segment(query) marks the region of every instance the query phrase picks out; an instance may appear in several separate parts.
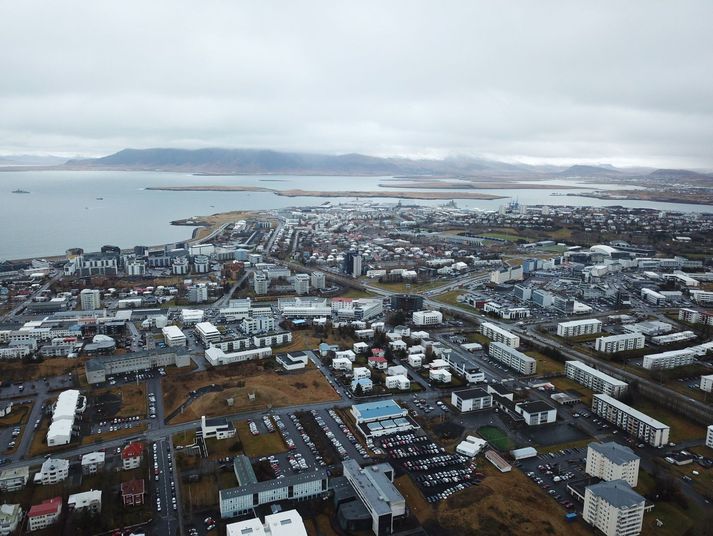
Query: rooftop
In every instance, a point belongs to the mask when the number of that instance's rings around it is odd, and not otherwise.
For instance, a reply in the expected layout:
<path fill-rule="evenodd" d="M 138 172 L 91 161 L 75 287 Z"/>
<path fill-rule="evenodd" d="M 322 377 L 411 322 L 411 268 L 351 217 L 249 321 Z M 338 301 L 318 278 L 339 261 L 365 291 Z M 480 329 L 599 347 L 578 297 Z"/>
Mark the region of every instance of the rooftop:
<path fill-rule="evenodd" d="M 632 489 L 630 485 L 624 480 L 618 480 L 606 481 L 586 487 L 587 490 L 596 496 L 601 498 L 611 505 L 617 508 L 629 508 L 645 502 L 644 498 Z"/>
<path fill-rule="evenodd" d="M 235 497 L 240 497 L 249 494 L 258 493 L 274 489 L 278 489 L 305 483 L 328 479 L 328 475 L 326 469 L 322 468 L 317 468 L 312 470 L 289 476 L 285 476 L 284 478 L 252 483 L 252 484 L 225 489 L 219 491 L 220 500 L 226 500 Z"/>
<path fill-rule="evenodd" d="M 629 448 L 615 442 L 597 443 L 589 443 L 589 448 L 607 457 L 612 462 L 618 465 L 625 464 L 634 461 L 639 460 L 639 457 Z"/>

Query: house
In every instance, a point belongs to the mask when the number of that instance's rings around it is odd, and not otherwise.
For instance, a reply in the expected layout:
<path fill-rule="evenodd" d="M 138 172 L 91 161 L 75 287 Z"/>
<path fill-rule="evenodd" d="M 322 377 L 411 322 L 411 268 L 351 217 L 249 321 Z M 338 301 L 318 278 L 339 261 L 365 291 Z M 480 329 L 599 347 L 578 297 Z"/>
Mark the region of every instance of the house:
<path fill-rule="evenodd" d="M 2 504 L 0 507 L 0 536 L 8 536 L 16 530 L 23 516 L 23 511 L 20 504 Z"/>
<path fill-rule="evenodd" d="M 429 372 L 429 378 L 435 382 L 442 383 L 451 383 L 452 379 L 452 374 L 446 369 L 442 369 L 431 369 Z"/>
<path fill-rule="evenodd" d="M 406 375 L 387 375 L 385 378 L 385 385 L 387 389 L 410 390 L 410 381 Z"/>
<path fill-rule="evenodd" d="M 368 368 L 364 367 L 354 367 L 353 372 L 353 378 L 356 380 L 364 378 L 371 378 L 371 372 Z"/>
<path fill-rule="evenodd" d="M 69 511 L 79 511 L 86 510 L 93 513 L 100 513 L 102 506 L 102 490 L 91 490 L 89 491 L 69 495 L 68 500 L 68 507 Z"/>
<path fill-rule="evenodd" d="M 408 356 L 407 360 L 409 365 L 410 366 L 417 369 L 422 367 L 423 363 L 425 359 L 425 354 L 413 354 Z"/>
<path fill-rule="evenodd" d="M 201 418 L 201 431 L 203 439 L 215 438 L 219 440 L 228 439 L 234 437 L 236 433 L 233 423 L 224 417 L 211 418 L 207 419 L 204 415 Z"/>
<path fill-rule="evenodd" d="M 332 360 L 332 368 L 335 370 L 351 371 L 353 366 L 351 361 L 347 358 L 336 358 Z"/>
<path fill-rule="evenodd" d="M 409 355 L 416 354 L 421 354 L 425 353 L 425 349 L 422 345 L 418 344 L 420 345 L 415 345 L 408 347 L 408 353 Z"/>
<path fill-rule="evenodd" d="M 304 369 L 307 365 L 308 361 L 307 353 L 299 351 L 301 352 L 294 352 L 278 355 L 275 360 L 282 366 L 285 371 L 292 371 Z"/>
<path fill-rule="evenodd" d="M 373 381 L 369 378 L 361 378 L 359 379 L 354 379 L 351 383 L 351 388 L 352 392 L 356 392 L 360 386 L 362 393 L 370 392 L 373 388 Z"/>
<path fill-rule="evenodd" d="M 385 350 L 384 350 L 380 348 L 373 348 L 372 351 L 372 355 L 374 356 L 381 357 L 385 357 Z"/>
<path fill-rule="evenodd" d="M 139 467 L 141 464 L 144 446 L 142 442 L 131 442 L 123 448 L 121 453 L 122 463 L 123 470 L 130 470 Z"/>
<path fill-rule="evenodd" d="M 122 501 L 125 506 L 139 505 L 144 503 L 145 487 L 144 479 L 137 479 L 125 482 L 122 482 L 120 487 L 121 489 Z"/>
<path fill-rule="evenodd" d="M 545 424 L 555 422 L 557 413 L 555 408 L 542 401 L 530 401 L 532 402 L 527 402 L 516 404 L 515 409 L 516 412 L 523 416 L 526 423 L 531 426 Z"/>
<path fill-rule="evenodd" d="M 57 522 L 59 519 L 62 509 L 62 498 L 58 496 L 44 501 L 31 507 L 28 513 L 28 529 L 30 532 L 43 529 Z"/>
<path fill-rule="evenodd" d="M 105 461 L 105 453 L 101 451 L 94 452 L 83 455 L 81 459 L 81 464 L 82 474 L 87 475 L 96 473 L 104 469 Z"/>
<path fill-rule="evenodd" d="M 29 466 L 23 466 L 17 468 L 0 471 L 0 491 L 5 492 L 10 492 L 19 490 L 24 488 L 29 478 Z"/>
<path fill-rule="evenodd" d="M 369 347 L 367 343 L 359 341 L 361 342 L 355 342 L 352 349 L 355 354 L 360 354 L 365 353 L 367 352 Z"/>
<path fill-rule="evenodd" d="M 39 472 L 34 475 L 34 482 L 46 485 L 54 484 L 64 480 L 68 477 L 69 469 L 69 461 L 65 459 L 54 459 L 50 457 L 44 461 Z"/>
<path fill-rule="evenodd" d="M 404 366 L 400 365 L 394 365 L 396 366 L 392 366 L 388 367 L 386 375 L 390 376 L 403 375 L 408 375 L 407 370 Z"/>
<path fill-rule="evenodd" d="M 368 365 L 372 368 L 378 370 L 385 370 L 388 364 L 386 358 L 377 356 L 372 356 L 368 358 Z"/>
<path fill-rule="evenodd" d="M 341 359 L 345 358 L 350 360 L 349 361 L 353 363 L 356 359 L 356 356 L 355 351 L 349 350 L 342 350 L 344 351 L 339 351 L 335 352 L 335 358 L 339 358 Z"/>
<path fill-rule="evenodd" d="M 493 399 L 492 394 L 487 393 L 485 390 L 478 388 L 464 390 L 451 393 L 451 404 L 463 413 L 477 410 L 492 408 Z"/>
<path fill-rule="evenodd" d="M 392 351 L 397 352 L 406 351 L 408 346 L 406 342 L 402 340 L 396 340 L 389 342 L 389 347 L 390 347 Z"/>

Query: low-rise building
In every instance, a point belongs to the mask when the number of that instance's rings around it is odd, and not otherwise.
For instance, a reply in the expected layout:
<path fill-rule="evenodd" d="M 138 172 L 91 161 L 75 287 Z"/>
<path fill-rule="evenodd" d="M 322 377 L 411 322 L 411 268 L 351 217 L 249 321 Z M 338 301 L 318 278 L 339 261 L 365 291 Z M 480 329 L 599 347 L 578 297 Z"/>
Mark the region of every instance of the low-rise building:
<path fill-rule="evenodd" d="M 700 389 L 705 392 L 713 392 L 713 374 L 709 375 L 702 375 L 700 378 Z"/>
<path fill-rule="evenodd" d="M 39 472 L 34 475 L 34 482 L 44 485 L 51 485 L 63 481 L 68 477 L 69 471 L 69 461 L 65 459 L 53 458 L 49 457 L 44 461 Z"/>
<path fill-rule="evenodd" d="M 219 366 L 233 363 L 244 362 L 250 360 L 267 358 L 272 355 L 272 347 L 256 348 L 237 352 L 227 353 L 218 347 L 213 346 L 206 349 L 204 355 L 207 361 L 213 366 Z"/>
<path fill-rule="evenodd" d="M 139 442 L 131 442 L 123 448 L 121 452 L 122 466 L 123 470 L 129 470 L 137 468 L 141 465 L 144 447 L 143 443 Z"/>
<path fill-rule="evenodd" d="M 404 375 L 389 375 L 385 377 L 385 385 L 387 389 L 396 389 L 404 391 L 410 390 L 411 385 L 408 376 Z"/>
<path fill-rule="evenodd" d="M 236 430 L 232 422 L 224 417 L 208 418 L 201 416 L 201 436 L 205 439 L 214 438 L 220 440 L 232 438 L 236 435 Z"/>
<path fill-rule="evenodd" d="M 641 533 L 645 506 L 645 499 L 633 490 L 625 480 L 614 480 L 612 481 L 605 481 L 586 487 L 585 492 L 583 516 L 584 521 L 603 532 L 607 536 L 634 536 Z"/>
<path fill-rule="evenodd" d="M 88 475 L 95 474 L 103 470 L 105 465 L 105 452 L 101 451 L 96 451 L 83 455 L 81 459 L 81 467 L 83 475 Z"/>
<path fill-rule="evenodd" d="M 5 492 L 13 492 L 24 488 L 29 478 L 29 466 L 23 466 L 0 471 L 0 491 Z"/>
<path fill-rule="evenodd" d="M 429 326 L 438 325 L 443 322 L 443 316 L 441 312 L 433 310 L 428 311 L 417 311 L 412 314 L 412 321 L 414 325 L 419 326 Z"/>
<path fill-rule="evenodd" d="M 108 376 L 119 374 L 133 373 L 151 369 L 169 366 L 185 367 L 191 364 L 190 356 L 184 347 L 170 350 L 153 350 L 98 357 L 90 359 L 85 363 L 85 370 L 88 383 L 93 384 L 105 382 Z"/>
<path fill-rule="evenodd" d="M 23 511 L 20 504 L 2 504 L 0 507 L 0 536 L 8 536 L 16 531 L 23 517 Z"/>
<path fill-rule="evenodd" d="M 276 361 L 287 371 L 292 371 L 301 370 L 305 368 L 308 362 L 308 355 L 304 352 L 291 352 L 289 353 L 281 354 L 276 357 Z"/>
<path fill-rule="evenodd" d="M 477 410 L 488 409 L 492 407 L 492 395 L 488 393 L 484 390 L 479 388 L 474 388 L 460 391 L 456 391 L 451 394 L 451 404 L 463 413 Z"/>
<path fill-rule="evenodd" d="M 522 415 L 525 421 L 529 426 L 533 426 L 551 423 L 556 421 L 557 412 L 555 408 L 542 401 L 532 401 L 516 404 L 515 406 L 515 410 L 518 414 Z"/>
<path fill-rule="evenodd" d="M 172 325 L 170 326 L 166 326 L 162 328 L 162 332 L 164 339 L 165 344 L 170 347 L 185 347 L 187 342 L 186 336 L 178 326 Z"/>
<path fill-rule="evenodd" d="M 496 325 L 489 322 L 483 322 L 481 325 L 481 332 L 484 336 L 493 341 L 516 349 L 520 344 L 520 340 L 519 336 L 513 334 L 508 331 L 503 329 Z"/>
<path fill-rule="evenodd" d="M 205 347 L 209 346 L 213 343 L 220 342 L 222 335 L 218 328 L 210 322 L 200 322 L 195 325 L 195 332 Z"/>
<path fill-rule="evenodd" d="M 691 350 L 685 349 L 680 350 L 674 350 L 655 354 L 651 354 L 644 356 L 642 366 L 646 369 L 669 369 L 692 364 L 697 360 L 695 355 Z"/>
<path fill-rule="evenodd" d="M 56 523 L 59 519 L 62 509 L 62 498 L 58 496 L 44 501 L 42 503 L 32 506 L 28 512 L 28 530 L 31 532 L 43 529 Z"/>
<path fill-rule="evenodd" d="M 589 475 L 606 481 L 619 480 L 624 480 L 632 487 L 636 487 L 638 480 L 640 458 L 629 448 L 612 441 L 604 443 L 590 443 L 588 446 L 585 472 Z"/>
<path fill-rule="evenodd" d="M 85 510 L 94 513 L 100 513 L 102 506 L 102 490 L 90 490 L 88 491 L 69 495 L 67 504 L 69 511 L 81 511 Z"/>
<path fill-rule="evenodd" d="M 132 506 L 144 504 L 145 490 L 145 483 L 144 479 L 136 479 L 120 483 L 120 488 L 122 499 L 123 506 Z"/>

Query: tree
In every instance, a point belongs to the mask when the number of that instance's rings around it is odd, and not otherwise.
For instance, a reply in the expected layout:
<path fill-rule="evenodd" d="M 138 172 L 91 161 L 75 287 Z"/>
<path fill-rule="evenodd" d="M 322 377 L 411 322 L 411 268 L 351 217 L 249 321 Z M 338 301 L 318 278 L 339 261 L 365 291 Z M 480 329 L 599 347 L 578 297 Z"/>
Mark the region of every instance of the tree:
<path fill-rule="evenodd" d="M 357 396 L 362 396 L 363 394 L 363 389 L 361 383 L 357 383 L 356 387 L 354 390 L 354 395 Z"/>

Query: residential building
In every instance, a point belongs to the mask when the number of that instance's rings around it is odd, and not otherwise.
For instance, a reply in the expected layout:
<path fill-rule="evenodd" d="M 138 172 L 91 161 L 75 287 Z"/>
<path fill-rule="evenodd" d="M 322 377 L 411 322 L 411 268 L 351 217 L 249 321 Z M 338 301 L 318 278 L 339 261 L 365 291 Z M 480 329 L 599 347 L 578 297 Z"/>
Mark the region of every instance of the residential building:
<path fill-rule="evenodd" d="M 0 491 L 5 492 L 13 492 L 24 488 L 29 478 L 29 466 L 22 466 L 11 469 L 7 469 L 0 471 Z"/>
<path fill-rule="evenodd" d="M 297 295 L 305 295 L 309 293 L 310 279 L 310 274 L 296 274 L 293 278 L 293 286 L 295 291 Z"/>
<path fill-rule="evenodd" d="M 47 500 L 39 504 L 32 506 L 28 512 L 27 518 L 28 520 L 28 531 L 32 532 L 43 529 L 52 525 L 58 521 L 62 510 L 62 498 L 58 496 Z"/>
<path fill-rule="evenodd" d="M 80 293 L 80 305 L 82 310 L 95 310 L 101 308 L 101 292 L 96 289 L 83 289 Z"/>
<path fill-rule="evenodd" d="M 628 388 L 628 384 L 591 367 L 579 361 L 570 360 L 565 363 L 565 373 L 567 377 L 588 388 L 597 393 L 603 393 L 618 398 L 624 394 Z"/>
<path fill-rule="evenodd" d="M 122 466 L 123 470 L 129 470 L 137 468 L 141 465 L 144 447 L 143 443 L 139 442 L 131 442 L 123 448 L 121 452 Z"/>
<path fill-rule="evenodd" d="M 168 366 L 184 367 L 189 366 L 191 362 L 189 354 L 184 347 L 171 350 L 152 350 L 92 358 L 85 363 L 85 370 L 88 383 L 93 384 L 105 382 L 110 375 L 138 372 L 155 368 L 162 368 Z"/>
<path fill-rule="evenodd" d="M 408 376 L 403 374 L 401 375 L 389 375 L 385 377 L 385 385 L 387 389 L 396 389 L 404 391 L 410 390 L 411 385 Z"/>
<path fill-rule="evenodd" d="M 266 333 L 252 336 L 253 347 L 260 348 L 272 346 L 278 346 L 288 344 L 292 341 L 292 333 L 289 331 L 276 331 L 278 332 Z"/>
<path fill-rule="evenodd" d="M 592 411 L 625 431 L 630 435 L 637 438 L 650 445 L 657 447 L 667 444 L 669 440 L 670 427 L 621 402 L 606 394 L 594 394 L 593 398 Z"/>
<path fill-rule="evenodd" d="M 282 478 L 258 482 L 253 472 L 252 478 L 244 482 L 239 482 L 239 487 L 219 490 L 219 506 L 221 517 L 225 519 L 235 517 L 251 511 L 258 506 L 275 502 L 290 500 L 306 500 L 326 495 L 329 491 L 329 483 L 327 471 L 323 467 L 292 475 L 287 475 Z"/>
<path fill-rule="evenodd" d="M 215 438 L 219 440 L 228 439 L 234 437 L 236 433 L 233 423 L 224 417 L 210 418 L 203 416 L 201 418 L 201 435 L 204 439 Z"/>
<path fill-rule="evenodd" d="M 702 375 L 700 378 L 700 389 L 705 392 L 713 392 L 713 374 L 709 375 Z"/>
<path fill-rule="evenodd" d="M 713 424 L 707 427 L 707 431 L 705 445 L 710 448 L 713 449 Z"/>
<path fill-rule="evenodd" d="M 644 355 L 642 366 L 646 369 L 669 369 L 693 364 L 696 360 L 695 353 L 688 349 L 684 349 L 680 350 L 674 350 L 656 354 Z"/>
<path fill-rule="evenodd" d="M 0 536 L 8 536 L 16 531 L 23 518 L 23 511 L 20 504 L 2 504 L 0 507 Z"/>
<path fill-rule="evenodd" d="M 69 471 L 69 461 L 65 459 L 53 458 L 49 457 L 44 461 L 39 472 L 34 475 L 33 482 L 45 485 L 51 485 L 63 481 L 68 477 Z"/>
<path fill-rule="evenodd" d="M 100 513 L 102 506 L 102 490 L 90 490 L 88 491 L 69 495 L 67 504 L 69 511 L 80 511 L 85 510 L 94 513 Z"/>
<path fill-rule="evenodd" d="M 270 316 L 258 316 L 260 317 L 244 318 L 241 323 L 241 331 L 248 335 L 259 333 L 271 332 L 275 330 L 275 322 L 274 317 Z"/>
<path fill-rule="evenodd" d="M 611 441 L 604 443 L 590 443 L 588 446 L 585 472 L 589 475 L 606 481 L 619 480 L 624 480 L 632 487 L 636 487 L 638 482 L 638 478 L 640 459 L 631 449 L 616 442 Z"/>
<path fill-rule="evenodd" d="M 607 536 L 634 536 L 641 533 L 645 506 L 645 499 L 633 490 L 625 480 L 613 480 L 587 486 L 585 491 L 583 517 L 584 521 L 603 532 Z"/>
<path fill-rule="evenodd" d="M 498 342 L 491 342 L 488 350 L 489 356 L 524 375 L 534 374 L 536 371 L 536 360 L 508 345 Z"/>
<path fill-rule="evenodd" d="M 81 467 L 83 475 L 88 475 L 95 474 L 103 470 L 105 465 L 105 452 L 101 451 L 96 451 L 83 455 L 81 459 Z"/>
<path fill-rule="evenodd" d="M 557 328 L 557 335 L 566 338 L 583 336 L 601 332 L 602 322 L 596 319 L 586 319 L 558 323 Z"/>
<path fill-rule="evenodd" d="M 326 288 L 326 278 L 323 272 L 316 271 L 311 273 L 311 285 L 316 289 L 321 290 Z"/>
<path fill-rule="evenodd" d="M 678 319 L 687 322 L 691 324 L 698 324 L 713 325 L 713 314 L 709 311 L 701 311 L 685 308 L 679 309 Z"/>
<path fill-rule="evenodd" d="M 120 489 L 122 498 L 122 502 L 124 506 L 144 505 L 145 487 L 145 483 L 144 479 L 136 479 L 131 481 L 121 482 Z"/>
<path fill-rule="evenodd" d="M 515 406 L 515 410 L 518 414 L 522 415 L 526 423 L 530 426 L 552 423 L 556 421 L 557 412 L 555 408 L 542 401 L 533 401 L 516 404 Z"/>
<path fill-rule="evenodd" d="M 417 311 L 412 314 L 412 320 L 415 326 L 429 326 L 438 325 L 443 322 L 443 316 L 441 312 L 432 310 L 430 311 Z"/>
<path fill-rule="evenodd" d="M 305 368 L 308 362 L 308 356 L 305 352 L 300 351 L 281 354 L 276 357 L 276 361 L 287 371 L 292 371 L 301 370 Z"/>
<path fill-rule="evenodd" d="M 395 470 L 387 463 L 372 465 L 366 468 L 361 468 L 356 460 L 348 459 L 343 462 L 343 475 L 351 485 L 361 503 L 365 506 L 372 519 L 372 531 L 377 536 L 387 535 L 393 533 L 394 527 L 393 520 L 406 515 L 406 501 L 393 483 Z"/>
<path fill-rule="evenodd" d="M 633 332 L 616 335 L 606 336 L 597 338 L 595 342 L 595 349 L 599 352 L 609 354 L 635 350 L 644 348 L 645 342 L 645 336 L 639 332 Z"/>
<path fill-rule="evenodd" d="M 513 334 L 508 331 L 503 329 L 496 325 L 489 322 L 483 322 L 481 325 L 481 333 L 486 337 L 494 342 L 501 343 L 513 348 L 517 348 L 520 344 L 520 340 L 519 336 Z"/>
<path fill-rule="evenodd" d="M 264 271 L 255 271 L 253 277 L 253 283 L 254 291 L 256 295 L 267 295 L 270 281 L 267 275 Z"/>
<path fill-rule="evenodd" d="M 353 379 L 350 386 L 352 392 L 356 393 L 360 389 L 362 393 L 367 393 L 373 390 L 373 381 L 369 378 L 361 378 L 359 379 Z"/>
<path fill-rule="evenodd" d="M 492 407 L 493 399 L 492 395 L 488 393 L 484 390 L 479 388 L 474 388 L 460 391 L 456 391 L 451 394 L 451 404 L 463 413 L 484 409 L 488 409 Z"/>

